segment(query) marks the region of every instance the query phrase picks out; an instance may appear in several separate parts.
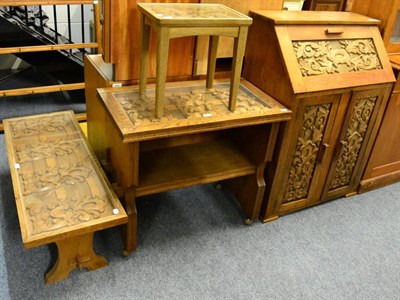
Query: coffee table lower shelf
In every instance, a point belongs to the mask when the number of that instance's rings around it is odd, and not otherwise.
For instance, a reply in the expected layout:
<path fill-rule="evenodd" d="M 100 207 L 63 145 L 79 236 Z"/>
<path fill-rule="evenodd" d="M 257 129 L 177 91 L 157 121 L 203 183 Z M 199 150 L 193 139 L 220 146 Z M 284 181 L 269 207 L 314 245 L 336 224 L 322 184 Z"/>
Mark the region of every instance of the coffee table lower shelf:
<path fill-rule="evenodd" d="M 247 175 L 254 174 L 256 170 L 256 165 L 251 163 L 246 155 L 239 150 L 232 142 L 227 140 L 217 140 L 200 143 L 150 151 L 141 152 L 139 159 L 139 184 L 136 190 L 136 196 L 142 196 L 194 185 L 199 184 L 203 184 Z"/>

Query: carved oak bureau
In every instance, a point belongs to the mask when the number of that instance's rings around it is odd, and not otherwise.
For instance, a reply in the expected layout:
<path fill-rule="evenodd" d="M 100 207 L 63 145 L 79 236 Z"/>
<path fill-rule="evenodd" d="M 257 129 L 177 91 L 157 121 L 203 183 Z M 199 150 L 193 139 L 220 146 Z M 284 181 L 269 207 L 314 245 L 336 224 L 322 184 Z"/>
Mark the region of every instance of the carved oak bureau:
<path fill-rule="evenodd" d="M 293 118 L 279 135 L 280 145 L 279 155 L 268 172 L 275 178 L 267 190 L 261 211 L 261 218 L 265 221 L 274 220 L 280 215 L 342 196 L 356 193 L 369 155 L 378 130 L 393 83 L 395 79 L 377 25 L 380 21 L 353 13 L 341 12 L 326 12 L 254 11 L 249 14 L 253 19 L 253 24 L 249 31 L 244 77 L 293 111 Z"/>

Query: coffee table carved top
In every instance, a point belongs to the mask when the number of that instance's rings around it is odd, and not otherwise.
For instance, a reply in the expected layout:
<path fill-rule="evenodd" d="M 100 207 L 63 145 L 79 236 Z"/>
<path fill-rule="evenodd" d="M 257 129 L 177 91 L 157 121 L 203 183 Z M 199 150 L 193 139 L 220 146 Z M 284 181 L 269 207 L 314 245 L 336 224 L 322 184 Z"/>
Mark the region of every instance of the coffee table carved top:
<path fill-rule="evenodd" d="M 244 25 L 250 25 L 253 20 L 249 17 L 221 4 L 193 4 L 171 3 L 139 3 L 138 6 L 142 13 L 158 23 L 176 25 L 180 24 L 184 25 L 190 22 L 190 26 L 192 26 L 196 23 L 200 26 L 212 26 L 225 24 L 230 26 L 243 24 Z"/>
<path fill-rule="evenodd" d="M 213 89 L 205 89 L 203 81 L 172 83 L 168 85 L 165 91 L 164 105 L 164 116 L 160 118 L 155 118 L 154 107 L 155 96 L 153 88 L 148 89 L 146 96 L 140 97 L 137 87 L 130 87 L 98 89 L 99 95 L 113 118 L 126 141 L 145 140 L 158 135 L 167 136 L 179 133 L 205 131 L 218 127 L 226 128 L 285 120 L 290 119 L 291 112 L 279 103 L 250 84 L 243 80 L 239 88 L 236 110 L 232 112 L 228 108 L 230 83 L 225 80 L 215 83 Z"/>

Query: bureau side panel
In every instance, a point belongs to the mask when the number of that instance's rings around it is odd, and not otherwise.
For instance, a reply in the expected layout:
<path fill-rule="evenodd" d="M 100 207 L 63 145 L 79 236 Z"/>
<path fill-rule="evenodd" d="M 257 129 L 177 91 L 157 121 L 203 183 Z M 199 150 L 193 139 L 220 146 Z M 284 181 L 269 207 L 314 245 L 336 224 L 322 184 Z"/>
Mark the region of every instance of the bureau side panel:
<path fill-rule="evenodd" d="M 253 24 L 249 27 L 248 39 L 246 49 L 243 77 L 288 107 L 292 106 L 293 93 L 289 78 L 283 60 L 274 26 L 253 14 L 249 14 L 253 19 Z"/>

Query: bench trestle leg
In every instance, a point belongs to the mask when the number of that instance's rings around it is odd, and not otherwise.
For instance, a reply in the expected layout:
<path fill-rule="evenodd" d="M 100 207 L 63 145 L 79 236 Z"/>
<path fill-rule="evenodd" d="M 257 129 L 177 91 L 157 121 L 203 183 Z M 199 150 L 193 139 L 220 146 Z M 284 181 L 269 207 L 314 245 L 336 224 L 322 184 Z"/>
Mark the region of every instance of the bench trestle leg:
<path fill-rule="evenodd" d="M 62 240 L 56 242 L 58 250 L 58 256 L 57 261 L 53 267 L 45 276 L 45 284 L 52 283 L 66 279 L 71 271 L 77 268 L 81 269 L 85 268 L 90 271 L 104 267 L 108 265 L 107 260 L 102 256 L 95 253 L 93 249 L 93 232 L 82 235 L 76 236 Z"/>

